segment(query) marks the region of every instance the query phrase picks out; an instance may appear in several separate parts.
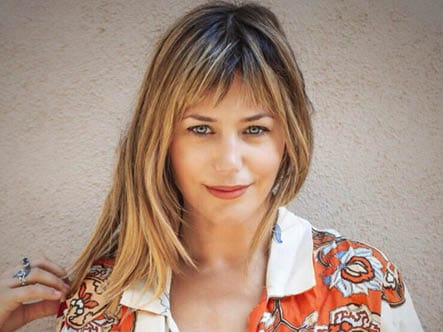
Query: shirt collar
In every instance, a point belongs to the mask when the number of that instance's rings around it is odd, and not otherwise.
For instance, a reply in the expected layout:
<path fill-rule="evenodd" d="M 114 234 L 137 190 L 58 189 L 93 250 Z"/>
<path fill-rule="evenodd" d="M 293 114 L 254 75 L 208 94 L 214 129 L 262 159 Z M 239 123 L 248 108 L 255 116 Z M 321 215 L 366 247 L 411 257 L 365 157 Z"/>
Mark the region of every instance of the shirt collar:
<path fill-rule="evenodd" d="M 154 293 L 153 289 L 145 289 L 145 286 L 143 280 L 140 280 L 123 292 L 120 302 L 123 305 L 136 310 L 141 310 L 149 312 L 156 314 L 168 316 L 170 313 L 170 307 L 169 294 L 171 283 L 171 271 L 168 271 L 168 273 L 166 285 L 166 289 L 158 298 L 154 298 Z"/>
<path fill-rule="evenodd" d="M 277 224 L 279 229 L 280 235 L 278 240 L 273 239 L 271 245 L 267 271 L 266 285 L 268 297 L 281 297 L 299 294 L 315 286 L 315 277 L 313 259 L 313 251 L 312 228 L 309 222 L 295 215 L 284 207 L 278 209 L 278 217 Z"/>
<path fill-rule="evenodd" d="M 284 207 L 278 209 L 278 217 L 277 221 L 279 232 L 278 240 L 274 238 L 271 244 L 267 270 L 266 281 L 267 294 L 268 298 L 273 297 L 282 297 L 299 294 L 315 286 L 315 278 L 313 262 L 313 251 L 312 228 L 309 222 L 295 215 Z M 152 289 L 145 290 L 143 280 L 136 283 L 123 293 L 120 303 L 133 309 L 147 311 L 152 313 L 166 316 L 170 316 L 170 310 L 169 293 L 171 282 L 171 272 L 169 272 L 165 291 L 160 297 L 153 299 L 154 294 Z"/>

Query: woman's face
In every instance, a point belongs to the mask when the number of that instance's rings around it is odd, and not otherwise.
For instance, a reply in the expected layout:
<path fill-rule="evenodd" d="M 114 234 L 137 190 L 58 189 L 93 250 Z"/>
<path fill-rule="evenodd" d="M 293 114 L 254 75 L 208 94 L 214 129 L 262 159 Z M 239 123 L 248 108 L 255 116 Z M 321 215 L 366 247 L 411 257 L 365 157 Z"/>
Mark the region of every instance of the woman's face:
<path fill-rule="evenodd" d="M 278 171 L 284 150 L 284 138 L 280 124 L 267 110 L 253 105 L 245 100 L 239 80 L 234 80 L 226 96 L 214 108 L 212 95 L 187 110 L 175 129 L 170 149 L 170 155 L 175 181 L 183 196 L 185 210 L 189 212 L 189 218 L 204 218 L 214 223 L 244 221 L 261 215 L 268 208 L 268 199 Z"/>

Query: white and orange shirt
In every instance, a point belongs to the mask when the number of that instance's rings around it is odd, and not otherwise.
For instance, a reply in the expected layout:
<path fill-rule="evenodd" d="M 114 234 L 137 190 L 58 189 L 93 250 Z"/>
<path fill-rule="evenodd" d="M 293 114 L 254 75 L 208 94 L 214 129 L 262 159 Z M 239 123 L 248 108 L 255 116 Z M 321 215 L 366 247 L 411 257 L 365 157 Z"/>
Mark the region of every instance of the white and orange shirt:
<path fill-rule="evenodd" d="M 322 231 L 315 229 L 305 220 L 296 216 L 285 208 L 280 208 L 271 246 L 267 268 L 266 287 L 258 304 L 249 314 L 247 332 L 282 332 L 293 331 L 314 332 L 375 331 L 392 332 L 423 331 L 407 290 L 397 269 L 379 250 L 362 243 L 348 240 L 332 230 Z M 66 332 L 82 331 L 87 332 L 117 331 L 126 332 L 180 332 L 170 312 L 169 297 L 170 278 L 165 292 L 152 302 L 152 291 L 143 291 L 144 285 L 142 279 L 122 294 L 118 314 L 110 315 L 105 312 L 106 306 L 102 295 L 106 281 L 112 271 L 113 259 L 101 259 L 92 266 L 90 272 L 78 291 L 61 306 L 57 321 L 57 331 Z"/>

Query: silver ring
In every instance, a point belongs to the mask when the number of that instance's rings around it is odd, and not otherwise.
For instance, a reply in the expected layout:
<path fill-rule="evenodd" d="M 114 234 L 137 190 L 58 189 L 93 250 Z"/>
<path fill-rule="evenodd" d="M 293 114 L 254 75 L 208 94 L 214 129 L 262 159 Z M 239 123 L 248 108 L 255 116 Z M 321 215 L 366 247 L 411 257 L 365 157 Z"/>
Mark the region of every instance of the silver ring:
<path fill-rule="evenodd" d="M 21 286 L 25 286 L 26 284 L 26 278 L 29 274 L 31 272 L 31 268 L 29 259 L 26 257 L 25 256 L 22 260 L 22 262 L 23 268 L 18 270 L 14 275 L 14 276 L 19 282 Z"/>
<path fill-rule="evenodd" d="M 15 277 L 17 278 L 21 286 L 25 286 L 26 284 L 26 278 L 29 274 L 30 273 L 30 269 L 21 269 L 17 271 L 14 276 Z"/>

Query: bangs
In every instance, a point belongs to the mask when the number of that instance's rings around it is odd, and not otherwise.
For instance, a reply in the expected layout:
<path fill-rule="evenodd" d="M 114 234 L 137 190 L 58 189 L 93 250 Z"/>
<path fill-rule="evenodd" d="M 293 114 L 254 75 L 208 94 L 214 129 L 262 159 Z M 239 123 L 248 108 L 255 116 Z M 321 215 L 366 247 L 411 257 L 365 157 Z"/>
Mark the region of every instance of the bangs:
<path fill-rule="evenodd" d="M 218 76 L 211 73 L 210 78 L 207 74 L 203 77 L 196 77 L 195 80 L 202 80 L 198 88 L 194 90 L 192 86 L 188 91 L 183 85 L 184 105 L 184 109 L 192 107 L 201 102 L 208 97 L 212 98 L 212 106 L 215 107 L 221 102 L 228 92 L 234 81 L 240 83 L 239 87 L 241 91 L 240 98 L 245 104 L 259 107 L 273 114 L 280 113 L 276 105 L 279 104 L 276 100 L 278 96 L 273 96 L 271 92 L 272 90 L 261 77 L 253 76 L 245 76 L 239 70 L 232 73 L 228 76 Z M 222 72 L 221 74 L 226 74 Z"/>
<path fill-rule="evenodd" d="M 247 102 L 265 109 L 277 115 L 281 120 L 284 116 L 284 97 L 285 85 L 282 81 L 282 74 L 285 61 L 278 52 L 278 48 L 265 31 L 260 31 L 258 27 L 241 21 L 234 14 L 218 17 L 212 12 L 212 17 L 198 16 L 189 29 L 189 20 L 182 23 L 188 26 L 175 35 L 169 35 L 170 54 L 165 54 L 165 58 L 169 59 L 167 66 L 174 68 L 168 89 L 174 96 L 175 100 L 181 101 L 176 115 L 181 118 L 185 109 L 198 103 L 208 96 L 213 96 L 214 106 L 218 104 L 227 93 L 233 81 L 237 79 L 241 81 L 242 94 Z"/>

